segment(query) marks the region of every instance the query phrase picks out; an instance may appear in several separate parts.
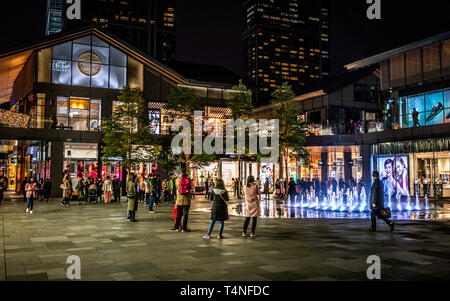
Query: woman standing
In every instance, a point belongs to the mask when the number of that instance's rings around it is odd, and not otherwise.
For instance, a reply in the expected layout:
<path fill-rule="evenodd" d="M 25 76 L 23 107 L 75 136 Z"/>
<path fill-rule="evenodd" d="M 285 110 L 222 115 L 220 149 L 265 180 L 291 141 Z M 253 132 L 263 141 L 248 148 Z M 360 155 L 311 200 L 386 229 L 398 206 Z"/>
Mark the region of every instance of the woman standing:
<path fill-rule="evenodd" d="M 25 187 L 27 202 L 27 206 L 26 213 L 28 213 L 33 214 L 33 210 L 34 200 L 35 200 L 39 189 L 34 179 L 35 178 L 31 178 L 29 183 L 26 184 Z"/>
<path fill-rule="evenodd" d="M 102 200 L 103 190 L 103 186 L 102 179 L 98 178 L 95 178 L 97 191 L 97 203 L 100 203 Z"/>
<path fill-rule="evenodd" d="M 228 211 L 228 207 L 229 197 L 227 190 L 226 192 L 224 181 L 218 178 L 216 186 L 213 190 L 212 197 L 212 201 L 211 220 L 208 233 L 202 237 L 205 239 L 209 239 L 213 229 L 216 222 L 220 222 L 220 225 L 218 239 L 223 239 L 224 222 L 229 219 Z"/>
<path fill-rule="evenodd" d="M 61 204 L 63 206 L 69 205 L 70 207 L 70 198 L 72 193 L 71 188 L 71 186 L 67 175 L 65 175 L 61 187 L 63 191 L 63 200 Z"/>
<path fill-rule="evenodd" d="M 135 176 L 134 174 L 130 174 L 128 183 L 127 184 L 127 192 L 129 219 L 127 219 L 131 222 L 136 222 L 135 215 L 137 208 L 137 191 L 136 187 L 137 187 L 135 180 Z"/>
<path fill-rule="evenodd" d="M 260 193 L 259 189 L 255 183 L 255 178 L 252 176 L 248 176 L 247 184 L 244 190 L 245 202 L 245 207 L 246 217 L 243 229 L 243 237 L 247 237 L 247 231 L 251 218 L 252 220 L 252 228 L 251 237 L 256 237 L 255 230 L 256 232 L 257 219 L 260 215 Z"/>
<path fill-rule="evenodd" d="M 78 191 L 78 195 L 79 205 L 80 205 L 84 202 L 85 194 L 84 195 L 85 189 L 85 183 L 83 178 L 81 178 L 78 183 L 75 189 Z"/>
<path fill-rule="evenodd" d="M 105 203 L 109 203 L 111 202 L 112 188 L 112 183 L 110 177 L 108 176 L 104 182 L 103 185 L 104 199 Z"/>

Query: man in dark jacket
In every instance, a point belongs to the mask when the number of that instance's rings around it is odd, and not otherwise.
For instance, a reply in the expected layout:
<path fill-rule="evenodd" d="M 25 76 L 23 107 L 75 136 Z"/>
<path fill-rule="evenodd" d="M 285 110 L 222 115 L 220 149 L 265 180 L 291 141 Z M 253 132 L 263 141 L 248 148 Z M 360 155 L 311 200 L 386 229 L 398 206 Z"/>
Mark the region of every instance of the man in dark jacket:
<path fill-rule="evenodd" d="M 290 197 L 291 202 L 295 202 L 296 189 L 296 185 L 294 179 L 292 178 L 290 178 L 290 180 L 288 184 L 288 193 Z"/>
<path fill-rule="evenodd" d="M 113 184 L 114 200 L 114 201 L 119 203 L 121 202 L 120 198 L 121 182 L 117 177 L 114 177 L 114 179 L 112 183 Z"/>
<path fill-rule="evenodd" d="M 384 207 L 384 187 L 379 177 L 379 172 L 374 170 L 373 174 L 373 178 L 374 182 L 371 188 L 370 198 L 371 216 L 371 227 L 368 231 L 376 232 L 376 219 L 377 217 L 383 220 L 390 228 L 391 232 L 394 230 L 395 224 L 394 222 L 390 222 L 387 218 L 380 216 L 380 212 Z"/>

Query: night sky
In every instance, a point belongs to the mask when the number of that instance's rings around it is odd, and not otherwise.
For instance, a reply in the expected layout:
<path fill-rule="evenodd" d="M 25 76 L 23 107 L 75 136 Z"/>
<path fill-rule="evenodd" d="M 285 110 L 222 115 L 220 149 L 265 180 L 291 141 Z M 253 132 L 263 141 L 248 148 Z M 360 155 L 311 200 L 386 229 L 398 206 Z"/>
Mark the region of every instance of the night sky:
<path fill-rule="evenodd" d="M 331 0 L 330 15 L 330 35 L 332 74 L 336 75 L 344 71 L 343 65 L 364 57 L 450 30 L 450 22 L 446 1 L 438 0 L 417 1 L 399 0 L 382 0 L 382 20 L 378 21 L 368 20 L 366 16 L 367 5 L 365 0 Z M 191 62 L 218 65 L 223 66 L 238 74 L 242 74 L 242 65 L 243 59 L 240 41 L 242 24 L 241 15 L 241 0 L 177 0 L 177 60 Z M 15 0 L 13 1 L 3 1 L 0 13 L 0 19 L 2 23 L 0 29 L 0 52 L 17 44 L 21 44 L 38 39 L 44 35 L 45 27 L 45 12 L 46 0 Z"/>

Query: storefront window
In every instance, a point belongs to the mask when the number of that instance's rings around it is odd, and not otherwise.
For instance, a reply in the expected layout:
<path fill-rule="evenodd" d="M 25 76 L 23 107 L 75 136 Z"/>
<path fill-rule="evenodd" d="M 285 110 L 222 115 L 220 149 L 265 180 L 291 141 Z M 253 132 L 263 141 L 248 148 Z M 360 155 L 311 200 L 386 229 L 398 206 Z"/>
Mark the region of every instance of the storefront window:
<path fill-rule="evenodd" d="M 38 92 L 36 101 L 32 106 L 30 112 L 31 116 L 31 120 L 30 127 L 33 128 L 41 129 L 45 127 L 45 104 L 46 94 L 40 93 L 39 94 Z"/>
<path fill-rule="evenodd" d="M 421 197 L 427 195 L 430 197 L 450 197 L 450 139 L 430 139 L 428 140 L 378 144 L 373 147 L 373 154 L 374 170 L 378 170 L 383 177 L 387 179 L 391 179 L 386 190 L 390 187 L 394 197 L 399 193 L 403 197 L 413 197 L 416 193 Z"/>
<path fill-rule="evenodd" d="M 94 36 L 88 36 L 62 44 L 53 47 L 52 72 L 52 83 L 57 84 L 71 85 L 114 89 L 121 89 L 126 85 L 127 71 L 126 73 L 127 61 L 127 56 L 121 52 Z"/>
<path fill-rule="evenodd" d="M 440 90 L 440 91 L 400 98 L 399 103 L 400 126 L 403 128 L 413 127 L 414 123 L 412 113 L 414 109 L 419 113 L 419 126 L 440 124 L 450 122 L 450 105 L 448 101 L 448 90 Z"/>
<path fill-rule="evenodd" d="M 59 126 L 69 127 L 77 131 L 96 131 L 100 129 L 101 123 L 101 100 L 95 100 L 86 98 L 72 97 L 65 97 L 59 96 L 57 99 L 57 117 Z"/>

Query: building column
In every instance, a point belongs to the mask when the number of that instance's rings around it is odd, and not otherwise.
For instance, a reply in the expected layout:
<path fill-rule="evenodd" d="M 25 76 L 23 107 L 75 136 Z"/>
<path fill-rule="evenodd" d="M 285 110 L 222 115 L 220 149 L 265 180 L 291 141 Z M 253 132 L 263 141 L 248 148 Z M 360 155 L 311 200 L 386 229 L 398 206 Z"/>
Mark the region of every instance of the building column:
<path fill-rule="evenodd" d="M 346 182 L 347 183 L 352 175 L 352 165 L 351 167 L 349 163 L 352 159 L 352 154 L 349 152 L 344 152 L 344 179 Z"/>
<path fill-rule="evenodd" d="M 321 180 L 323 181 L 328 180 L 328 153 L 321 152 L 321 160 L 323 163 L 322 167 L 321 168 L 321 173 L 322 175 Z"/>
<path fill-rule="evenodd" d="M 62 178 L 64 166 L 63 167 L 64 161 L 64 142 L 51 142 L 51 151 L 50 174 L 50 180 L 52 184 L 51 197 L 62 197 L 62 189 L 59 188 L 62 183 Z"/>
<path fill-rule="evenodd" d="M 98 144 L 98 156 L 97 160 L 98 168 L 98 178 L 102 179 L 102 166 L 103 168 L 102 159 L 103 154 L 102 149 L 102 144 Z"/>
<path fill-rule="evenodd" d="M 372 169 L 371 162 L 371 155 L 372 157 L 371 150 L 371 145 L 367 144 L 363 144 L 361 147 L 362 157 L 362 172 L 364 179 L 364 184 L 366 188 L 366 191 L 369 193 L 372 182 L 372 177 L 371 173 Z"/>

